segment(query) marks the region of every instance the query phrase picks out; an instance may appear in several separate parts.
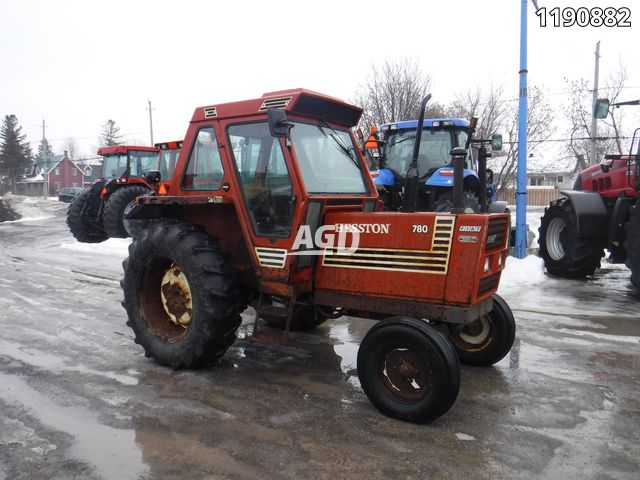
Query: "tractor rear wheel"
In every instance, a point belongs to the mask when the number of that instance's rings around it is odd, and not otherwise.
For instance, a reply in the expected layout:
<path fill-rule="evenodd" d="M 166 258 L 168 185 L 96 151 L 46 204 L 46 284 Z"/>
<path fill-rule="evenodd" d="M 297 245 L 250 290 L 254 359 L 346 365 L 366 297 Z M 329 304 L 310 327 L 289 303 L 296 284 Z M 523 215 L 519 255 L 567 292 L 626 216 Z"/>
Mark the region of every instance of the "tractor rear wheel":
<path fill-rule="evenodd" d="M 630 208 L 629 219 L 624 227 L 625 231 L 625 237 L 624 248 L 627 253 L 626 264 L 631 272 L 631 281 L 636 287 L 640 288 L 640 205 L 637 204 Z"/>
<path fill-rule="evenodd" d="M 490 366 L 498 362 L 508 354 L 514 342 L 516 328 L 514 316 L 507 303 L 499 295 L 493 294 L 493 310 L 470 323 L 462 325 L 449 325 L 449 332 L 448 336 L 461 362 L 466 364 L 478 366 Z"/>
<path fill-rule="evenodd" d="M 452 211 L 453 207 L 453 192 L 447 191 L 439 196 L 433 207 L 433 211 L 438 212 L 444 212 L 448 213 Z M 463 206 L 466 213 L 476 213 L 480 212 L 480 207 L 479 200 L 473 192 L 465 190 L 463 196 Z"/>
<path fill-rule="evenodd" d="M 244 307 L 230 266 L 217 241 L 205 233 L 201 228 L 186 222 L 166 221 L 149 226 L 129 247 L 129 256 L 123 263 L 124 277 L 121 283 L 124 293 L 123 305 L 128 315 L 127 325 L 135 332 L 135 342 L 143 346 L 146 357 L 152 357 L 159 363 L 176 369 L 201 367 L 215 363 L 235 340 L 236 331 L 241 323 L 240 311 Z"/>
<path fill-rule="evenodd" d="M 137 220 L 126 220 L 126 227 L 124 217 L 125 211 L 130 204 L 135 201 L 136 197 L 146 194 L 150 192 L 148 188 L 142 185 L 133 185 L 119 188 L 112 193 L 110 195 L 106 201 L 103 217 L 103 222 L 105 230 L 109 237 L 116 238 L 126 238 L 130 236 L 134 237 L 147 227 L 150 221 L 145 219 Z"/>
<path fill-rule="evenodd" d="M 361 385 L 368 398 L 377 409 L 388 416 L 415 423 L 423 423 L 437 418 L 447 412 L 456 400 L 459 389 L 460 376 L 458 359 L 452 346 L 442 334 L 421 320 L 405 317 L 392 317 L 378 323 L 368 331 L 359 348 L 357 359 L 357 370 Z"/>
<path fill-rule="evenodd" d="M 583 278 L 589 275 L 593 275 L 600 266 L 600 260 L 604 255 L 604 248 L 598 240 L 587 238 L 579 238 L 577 232 L 577 217 L 571 201 L 567 198 L 561 198 L 550 203 L 541 219 L 541 224 L 539 230 L 539 255 L 544 261 L 546 269 L 549 274 L 570 278 Z"/>
<path fill-rule="evenodd" d="M 80 242 L 87 243 L 99 243 L 105 241 L 108 237 L 105 232 L 91 221 L 97 219 L 99 215 L 100 200 L 97 192 L 88 189 L 75 196 L 68 208 L 66 222 L 73 237 Z"/>

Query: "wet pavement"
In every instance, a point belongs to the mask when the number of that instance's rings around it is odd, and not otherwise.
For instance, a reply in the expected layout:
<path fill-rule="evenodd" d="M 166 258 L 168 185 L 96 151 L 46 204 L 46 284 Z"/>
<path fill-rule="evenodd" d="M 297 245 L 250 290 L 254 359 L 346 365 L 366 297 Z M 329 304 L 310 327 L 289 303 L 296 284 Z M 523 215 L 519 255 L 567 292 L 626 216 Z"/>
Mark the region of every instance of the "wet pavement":
<path fill-rule="evenodd" d="M 588 282 L 548 279 L 539 285 L 501 289 L 516 317 L 518 329 L 513 351 L 493 368 L 462 367 L 461 387 L 457 402 L 447 414 L 431 424 L 418 426 L 383 417 L 372 407 L 359 386 L 355 369 L 357 347 L 372 322 L 344 317 L 306 334 L 292 333 L 287 347 L 251 340 L 252 316 L 246 315 L 237 340 L 217 367 L 196 371 L 175 371 L 155 365 L 132 340 L 120 302 L 121 259 L 125 256 L 127 240 L 111 240 L 98 246 L 78 245 L 68 233 L 62 215 L 44 220 L 0 224 L 0 436 L 0 479 L 113 479 L 398 478 L 531 478 L 640 479 L 640 300 L 629 284 L 627 270 L 609 266 Z M 278 336 L 277 331 L 262 327 L 265 336 Z"/>

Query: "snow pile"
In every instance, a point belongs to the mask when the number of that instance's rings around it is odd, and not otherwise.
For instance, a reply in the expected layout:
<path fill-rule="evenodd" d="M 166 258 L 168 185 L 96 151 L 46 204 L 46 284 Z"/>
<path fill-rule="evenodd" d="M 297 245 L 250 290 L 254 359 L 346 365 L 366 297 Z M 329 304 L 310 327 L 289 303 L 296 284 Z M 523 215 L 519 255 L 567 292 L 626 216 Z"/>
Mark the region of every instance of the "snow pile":
<path fill-rule="evenodd" d="M 100 243 L 83 243 L 73 240 L 60 244 L 60 248 L 76 251 L 76 252 L 87 253 L 94 255 L 102 255 L 112 257 L 115 259 L 122 260 L 128 256 L 128 248 L 131 242 L 131 238 L 124 239 L 118 238 L 110 238 L 105 241 Z"/>
<path fill-rule="evenodd" d="M 16 213 L 20 217 L 19 220 L 13 220 L 19 222 L 41 220 L 65 214 L 68 204 L 63 203 L 52 197 L 45 198 L 37 197 L 30 197 L 14 195 L 7 193 L 2 198 L 3 203 Z"/>
<path fill-rule="evenodd" d="M 546 281 L 547 277 L 544 271 L 544 263 L 542 259 L 534 255 L 529 255 L 523 259 L 520 259 L 509 256 L 501 276 L 499 291 L 500 294 L 508 294 L 520 288 L 528 288 Z"/>

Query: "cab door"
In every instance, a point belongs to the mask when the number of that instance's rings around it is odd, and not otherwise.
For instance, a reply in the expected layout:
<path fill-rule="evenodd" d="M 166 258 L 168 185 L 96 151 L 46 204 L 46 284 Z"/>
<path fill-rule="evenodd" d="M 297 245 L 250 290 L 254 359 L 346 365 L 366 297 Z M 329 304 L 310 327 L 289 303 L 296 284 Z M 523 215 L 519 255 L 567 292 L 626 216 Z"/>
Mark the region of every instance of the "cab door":
<path fill-rule="evenodd" d="M 293 263 L 298 257 L 289 255 L 303 215 L 300 211 L 300 191 L 291 174 L 293 168 L 283 149 L 282 140 L 271 136 L 267 121 L 255 122 L 231 125 L 227 127 L 231 158 L 237 175 L 237 185 L 242 194 L 243 208 L 239 208 L 238 213 L 243 220 L 248 247 L 253 254 L 253 259 L 261 284 L 262 290 L 273 294 L 286 295 L 290 292 L 288 288 Z"/>

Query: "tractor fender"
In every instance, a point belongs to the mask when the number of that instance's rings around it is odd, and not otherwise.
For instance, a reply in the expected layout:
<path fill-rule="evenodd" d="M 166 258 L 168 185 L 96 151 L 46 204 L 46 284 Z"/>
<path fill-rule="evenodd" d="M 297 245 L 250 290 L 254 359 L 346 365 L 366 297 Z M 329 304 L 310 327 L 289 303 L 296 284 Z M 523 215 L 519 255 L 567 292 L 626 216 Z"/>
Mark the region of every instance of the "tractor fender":
<path fill-rule="evenodd" d="M 624 223 L 627 221 L 630 207 L 636 203 L 636 198 L 626 197 L 617 197 L 613 210 L 611 219 L 609 223 L 608 238 L 609 244 L 617 244 L 621 240 L 620 236 L 624 230 Z"/>
<path fill-rule="evenodd" d="M 372 174 L 373 180 L 375 185 L 393 186 L 395 183 L 395 177 L 393 173 L 390 169 L 383 168 L 378 170 L 376 175 Z"/>
<path fill-rule="evenodd" d="M 426 181 L 424 185 L 438 187 L 444 187 L 453 188 L 453 167 L 442 167 L 434 172 Z M 464 190 L 476 191 L 479 188 L 480 182 L 476 172 L 470 169 L 463 169 L 464 186 Z"/>
<path fill-rule="evenodd" d="M 568 198 L 572 204 L 576 215 L 577 225 L 577 237 L 584 238 L 594 238 L 606 241 L 609 228 L 607 212 L 605 205 L 599 194 L 593 192 L 577 191 L 561 191 L 560 193 Z"/>

